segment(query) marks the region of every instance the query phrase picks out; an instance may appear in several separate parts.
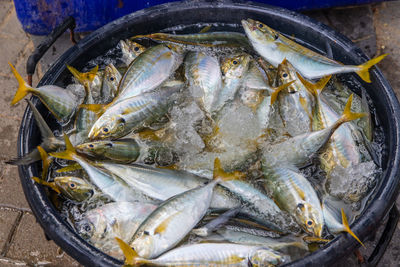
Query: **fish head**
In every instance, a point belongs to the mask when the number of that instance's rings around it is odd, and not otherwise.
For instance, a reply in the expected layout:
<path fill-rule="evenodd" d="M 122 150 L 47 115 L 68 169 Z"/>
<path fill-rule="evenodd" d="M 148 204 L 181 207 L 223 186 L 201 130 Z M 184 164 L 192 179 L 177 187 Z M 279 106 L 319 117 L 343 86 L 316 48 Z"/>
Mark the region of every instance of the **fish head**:
<path fill-rule="evenodd" d="M 294 68 L 290 63 L 290 62 L 285 59 L 284 59 L 281 64 L 278 65 L 277 71 L 277 75 L 276 77 L 278 81 L 281 85 L 288 83 L 292 81 L 297 80 L 296 74 L 296 70 Z M 292 84 L 288 86 L 288 91 L 291 92 L 295 92 L 299 91 L 295 88 L 295 83 Z"/>
<path fill-rule="evenodd" d="M 94 157 L 103 154 L 108 149 L 114 146 L 112 141 L 95 141 L 93 142 L 88 142 L 81 144 L 77 145 L 75 148 L 77 152 L 83 154 Z"/>
<path fill-rule="evenodd" d="M 224 59 L 221 65 L 221 69 L 223 74 L 225 78 L 229 77 L 230 78 L 240 78 L 245 75 L 248 69 L 251 58 L 250 55 L 244 53 L 240 53 L 235 55 L 231 57 L 228 57 Z"/>
<path fill-rule="evenodd" d="M 133 54 L 136 56 L 134 57 L 136 57 L 142 53 L 146 50 L 146 47 L 136 42 L 131 41 L 129 40 L 124 41 L 127 43 L 129 47 L 129 51 Z"/>
<path fill-rule="evenodd" d="M 300 223 L 302 228 L 307 232 L 317 237 L 321 237 L 324 224 L 323 221 L 323 217 L 321 213 L 321 210 L 316 208 L 312 205 L 304 202 L 305 203 L 299 203 L 297 206 L 296 211 L 296 215 L 299 220 Z"/>
<path fill-rule="evenodd" d="M 246 33 L 246 34 L 251 40 L 264 43 L 269 42 L 271 43 L 275 41 L 279 38 L 279 33 L 266 25 L 263 23 L 252 19 L 248 19 L 246 20 L 242 20 L 242 25 Z"/>
<path fill-rule="evenodd" d="M 96 233 L 100 228 L 100 232 L 102 230 L 104 233 L 105 229 L 106 228 L 102 228 L 100 224 L 98 226 L 92 223 L 88 218 L 84 218 L 76 223 L 75 227 L 77 231 L 80 236 L 87 240 L 91 240 L 95 235 L 95 231 Z M 95 228 L 98 227 L 98 229 Z"/>
<path fill-rule="evenodd" d="M 132 244 L 132 246 L 137 253 L 140 257 L 147 258 L 151 257 L 156 248 L 153 246 L 155 245 L 154 238 L 155 238 L 154 234 L 144 230 L 142 230 L 137 234 L 135 239 Z"/>
<path fill-rule="evenodd" d="M 103 139 L 115 137 L 120 137 L 123 132 L 124 132 L 126 124 L 125 119 L 120 116 L 121 115 L 109 114 L 103 114 L 94 124 L 91 129 L 88 136 L 91 139 Z"/>
<path fill-rule="evenodd" d="M 67 197 L 68 199 L 76 201 L 81 202 L 87 199 L 92 196 L 93 192 L 93 187 L 84 180 L 80 178 L 76 177 L 68 176 L 65 176 L 61 177 L 56 177 L 54 180 L 55 184 L 59 189 L 63 195 Z"/>
<path fill-rule="evenodd" d="M 115 88 L 115 92 L 117 88 L 121 78 L 121 74 L 119 72 L 112 63 L 105 67 L 103 81 L 104 82 L 110 87 Z"/>
<path fill-rule="evenodd" d="M 289 262 L 289 259 L 285 256 L 280 253 L 277 252 L 267 248 L 261 248 L 254 250 L 249 256 L 249 262 L 250 262 L 252 266 L 277 266 L 281 264 Z"/>

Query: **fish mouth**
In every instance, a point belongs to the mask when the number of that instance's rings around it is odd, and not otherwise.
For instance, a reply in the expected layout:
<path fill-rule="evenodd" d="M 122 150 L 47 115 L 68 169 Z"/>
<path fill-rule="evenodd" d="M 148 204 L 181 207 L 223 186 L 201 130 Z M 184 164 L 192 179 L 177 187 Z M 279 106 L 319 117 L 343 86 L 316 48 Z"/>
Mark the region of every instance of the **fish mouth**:
<path fill-rule="evenodd" d="M 254 31 L 256 29 L 254 21 L 255 20 L 249 19 L 245 20 L 242 20 L 241 22 L 244 29 L 249 29 L 250 31 Z"/>

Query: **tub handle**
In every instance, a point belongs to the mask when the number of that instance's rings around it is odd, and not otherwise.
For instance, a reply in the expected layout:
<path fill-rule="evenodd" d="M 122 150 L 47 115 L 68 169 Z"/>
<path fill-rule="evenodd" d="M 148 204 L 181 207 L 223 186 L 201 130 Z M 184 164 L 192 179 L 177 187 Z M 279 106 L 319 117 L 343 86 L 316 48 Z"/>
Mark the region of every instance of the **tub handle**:
<path fill-rule="evenodd" d="M 399 211 L 396 205 L 397 204 L 394 204 L 389 213 L 389 217 L 383 232 L 375 248 L 371 254 L 366 262 L 367 267 L 372 267 L 377 266 L 380 260 L 384 254 L 388 246 L 397 227 L 397 224 L 399 220 Z"/>
<path fill-rule="evenodd" d="M 52 30 L 52 32 L 36 47 L 34 52 L 30 55 L 27 61 L 26 70 L 28 76 L 27 80 L 29 85 L 32 86 L 32 77 L 35 71 L 36 66 L 38 62 L 54 42 L 68 29 L 70 29 L 70 37 L 72 44 L 76 44 L 74 33 L 74 29 L 76 25 L 75 20 L 72 16 L 68 16 L 62 23 Z"/>

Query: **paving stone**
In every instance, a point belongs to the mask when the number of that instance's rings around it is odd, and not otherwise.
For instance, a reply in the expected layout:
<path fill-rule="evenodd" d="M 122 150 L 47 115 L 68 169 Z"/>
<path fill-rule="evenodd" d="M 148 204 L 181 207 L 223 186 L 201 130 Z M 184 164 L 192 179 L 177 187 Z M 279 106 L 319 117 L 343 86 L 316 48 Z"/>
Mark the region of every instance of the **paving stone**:
<path fill-rule="evenodd" d="M 10 0 L 3 0 L 1 1 L 0 2 L 0 24 L 6 18 L 8 14 L 12 12 L 13 4 L 14 3 Z"/>
<path fill-rule="evenodd" d="M 17 17 L 16 12 L 14 6 L 11 10 L 11 15 L 8 17 L 6 17 L 6 20 L 0 28 L 2 34 L 9 36 L 15 40 L 18 40 L 25 36 L 27 36 L 27 34 L 23 31 L 22 26 Z"/>
<path fill-rule="evenodd" d="M 388 2 L 378 5 L 374 9 L 374 24 L 376 29 L 377 39 L 377 44 L 380 54 L 385 53 L 390 54 L 378 65 L 388 79 L 396 93 L 398 98 L 400 97 L 400 27 L 399 29 L 400 21 L 400 1 L 394 1 L 392 2 Z"/>
<path fill-rule="evenodd" d="M 25 262 L 11 259 L 3 257 L 0 257 L 0 266 L 5 267 L 10 267 L 23 266 L 27 266 L 27 264 Z"/>
<path fill-rule="evenodd" d="M 10 210 L 5 209 L 0 207 L 0 252 L 1 254 L 3 250 L 10 233 L 18 215 L 18 212 Z"/>
<path fill-rule="evenodd" d="M 47 266 L 80 266 L 77 262 L 65 253 L 59 254 L 57 245 L 52 241 L 47 241 L 41 227 L 36 222 L 36 220 L 33 215 L 28 213 L 23 216 L 20 224 L 17 229 L 15 237 L 10 249 L 6 255 L 7 258 L 22 260 L 32 265 L 39 264 Z"/>

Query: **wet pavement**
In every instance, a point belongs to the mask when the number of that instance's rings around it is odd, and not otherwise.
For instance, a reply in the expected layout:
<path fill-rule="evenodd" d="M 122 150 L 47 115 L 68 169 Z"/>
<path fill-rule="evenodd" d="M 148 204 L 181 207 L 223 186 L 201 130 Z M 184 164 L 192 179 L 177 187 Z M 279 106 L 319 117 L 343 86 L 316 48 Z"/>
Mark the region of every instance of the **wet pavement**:
<path fill-rule="evenodd" d="M 12 1 L 0 0 L 0 7 L 0 110 L 0 146 L 2 152 L 0 156 L 0 266 L 80 266 L 77 262 L 60 250 L 53 242 L 46 239 L 41 228 L 37 223 L 25 199 L 19 179 L 17 167 L 7 165 L 3 162 L 16 156 L 17 150 L 17 134 L 26 104 L 23 100 L 13 108 L 9 106 L 18 84 L 13 77 L 7 62 L 11 62 L 17 68 L 20 73 L 25 74 L 25 66 L 27 58 L 41 38 L 28 36 L 22 29 L 17 19 Z M 399 98 L 400 94 L 400 1 L 393 1 L 384 3 L 354 7 L 338 8 L 305 13 L 344 34 L 359 46 L 370 57 L 384 53 L 389 53 L 388 57 L 378 65 L 390 82 Z M 32 83 L 36 84 L 49 64 L 71 45 L 67 36 L 63 36 L 43 59 L 38 67 Z M 378 266 L 400 267 L 400 224 L 397 228 L 389 247 Z M 354 255 L 350 255 L 347 259 L 337 266 L 361 266 Z M 371 252 L 376 242 L 371 241 L 366 243 L 367 249 L 361 248 L 360 252 L 367 257 Z M 400 205 L 399 197 L 396 204 Z"/>

